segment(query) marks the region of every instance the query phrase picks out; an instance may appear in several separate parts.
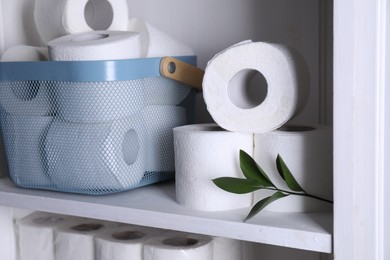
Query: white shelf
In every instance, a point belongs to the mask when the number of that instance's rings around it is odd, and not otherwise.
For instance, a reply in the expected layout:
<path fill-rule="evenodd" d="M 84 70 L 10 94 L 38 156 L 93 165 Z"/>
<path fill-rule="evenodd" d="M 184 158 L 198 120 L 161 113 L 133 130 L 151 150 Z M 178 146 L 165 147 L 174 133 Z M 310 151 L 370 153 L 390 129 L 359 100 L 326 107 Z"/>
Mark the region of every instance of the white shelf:
<path fill-rule="evenodd" d="M 328 253 L 332 253 L 332 226 L 333 216 L 331 212 L 321 213 L 273 213 L 264 211 L 245 223 L 242 221 L 249 209 L 219 212 L 205 212 L 186 209 L 176 203 L 175 198 L 174 184 L 170 182 L 162 183 L 141 188 L 126 192 L 101 196 L 91 196 L 45 191 L 24 189 L 16 187 L 8 178 L 2 178 L 0 182 L 0 205 L 79 216 L 154 227 L 218 236 L 306 250 Z"/>

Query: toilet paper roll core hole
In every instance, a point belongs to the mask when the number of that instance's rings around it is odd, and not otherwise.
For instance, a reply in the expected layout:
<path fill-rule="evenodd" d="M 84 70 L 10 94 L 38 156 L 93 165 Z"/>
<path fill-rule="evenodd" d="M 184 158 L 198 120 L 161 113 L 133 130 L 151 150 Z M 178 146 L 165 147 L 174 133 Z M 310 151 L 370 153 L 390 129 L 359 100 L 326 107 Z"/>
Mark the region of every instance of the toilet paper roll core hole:
<path fill-rule="evenodd" d="M 243 69 L 235 74 L 233 78 L 230 81 L 228 87 L 228 93 L 229 97 L 233 104 L 240 108 L 245 109 L 250 109 L 259 106 L 265 99 L 267 95 L 268 85 L 267 81 L 263 74 L 257 70 L 251 69 Z"/>
<path fill-rule="evenodd" d="M 19 84 L 11 86 L 11 89 L 13 93 L 14 93 L 16 97 L 24 101 L 29 101 L 34 99 L 37 95 L 39 91 L 40 85 L 41 84 L 37 81 L 28 81 L 27 84 Z"/>
<path fill-rule="evenodd" d="M 124 162 L 129 165 L 133 164 L 136 160 L 137 159 L 140 148 L 140 144 L 137 132 L 133 129 L 129 130 L 125 134 L 122 144 L 122 154 Z"/>
<path fill-rule="evenodd" d="M 162 243 L 165 245 L 177 247 L 188 247 L 196 245 L 199 241 L 198 240 L 193 238 L 179 237 L 176 237 L 172 238 L 164 239 Z"/>
<path fill-rule="evenodd" d="M 82 224 L 71 227 L 72 230 L 81 231 L 79 232 L 84 232 L 95 231 L 100 229 L 104 226 L 102 224 L 92 223 L 85 223 L 87 224 Z"/>
<path fill-rule="evenodd" d="M 113 19 L 113 9 L 110 3 L 106 0 L 89 0 L 85 6 L 84 13 L 84 17 L 87 24 L 94 30 L 106 30 L 111 26 Z"/>
<path fill-rule="evenodd" d="M 145 235 L 144 233 L 136 231 L 120 231 L 112 234 L 112 237 L 118 240 L 135 240 L 143 238 Z"/>

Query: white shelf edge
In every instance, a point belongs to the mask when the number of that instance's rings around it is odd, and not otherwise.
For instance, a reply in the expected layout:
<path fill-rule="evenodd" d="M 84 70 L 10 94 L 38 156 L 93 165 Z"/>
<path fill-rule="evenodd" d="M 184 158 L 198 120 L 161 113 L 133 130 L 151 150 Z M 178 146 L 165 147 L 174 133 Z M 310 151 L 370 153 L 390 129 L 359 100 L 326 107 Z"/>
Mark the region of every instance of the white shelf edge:
<path fill-rule="evenodd" d="M 186 209 L 177 204 L 174 199 L 173 183 L 164 183 L 141 188 L 126 192 L 111 195 L 97 196 L 80 195 L 18 188 L 10 182 L 8 178 L 2 178 L 0 182 L 0 205 L 19 208 L 65 214 L 139 225 L 208 235 L 225 237 L 266 244 L 325 253 L 332 253 L 332 224 L 333 216 L 331 212 L 317 213 L 274 213 L 263 211 L 245 224 L 242 220 L 250 209 L 244 209 L 220 212 L 205 212 Z"/>

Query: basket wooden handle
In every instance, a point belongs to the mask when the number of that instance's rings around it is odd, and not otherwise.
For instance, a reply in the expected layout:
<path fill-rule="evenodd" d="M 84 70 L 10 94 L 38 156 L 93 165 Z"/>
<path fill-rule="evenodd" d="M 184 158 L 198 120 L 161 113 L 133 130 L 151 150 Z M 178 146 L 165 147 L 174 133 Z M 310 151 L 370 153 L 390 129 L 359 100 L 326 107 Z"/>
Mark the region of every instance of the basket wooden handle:
<path fill-rule="evenodd" d="M 196 89 L 197 93 L 202 91 L 202 82 L 204 74 L 203 70 L 174 58 L 170 57 L 163 57 L 160 64 L 160 74 L 163 76 L 180 82 L 191 86 Z"/>

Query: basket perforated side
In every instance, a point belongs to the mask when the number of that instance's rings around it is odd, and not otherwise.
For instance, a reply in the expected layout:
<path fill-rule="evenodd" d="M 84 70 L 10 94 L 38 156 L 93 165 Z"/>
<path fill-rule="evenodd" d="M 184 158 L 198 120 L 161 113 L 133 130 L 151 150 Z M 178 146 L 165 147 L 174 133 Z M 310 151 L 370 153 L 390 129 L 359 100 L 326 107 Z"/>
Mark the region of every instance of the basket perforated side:
<path fill-rule="evenodd" d="M 190 87 L 162 77 L 150 77 L 141 79 L 114 81 L 82 82 L 42 80 L 28 81 L 0 80 L 0 118 L 2 134 L 10 176 L 14 183 L 22 187 L 97 195 L 123 191 L 169 179 L 174 178 L 173 127 L 193 122 L 195 94 Z"/>

